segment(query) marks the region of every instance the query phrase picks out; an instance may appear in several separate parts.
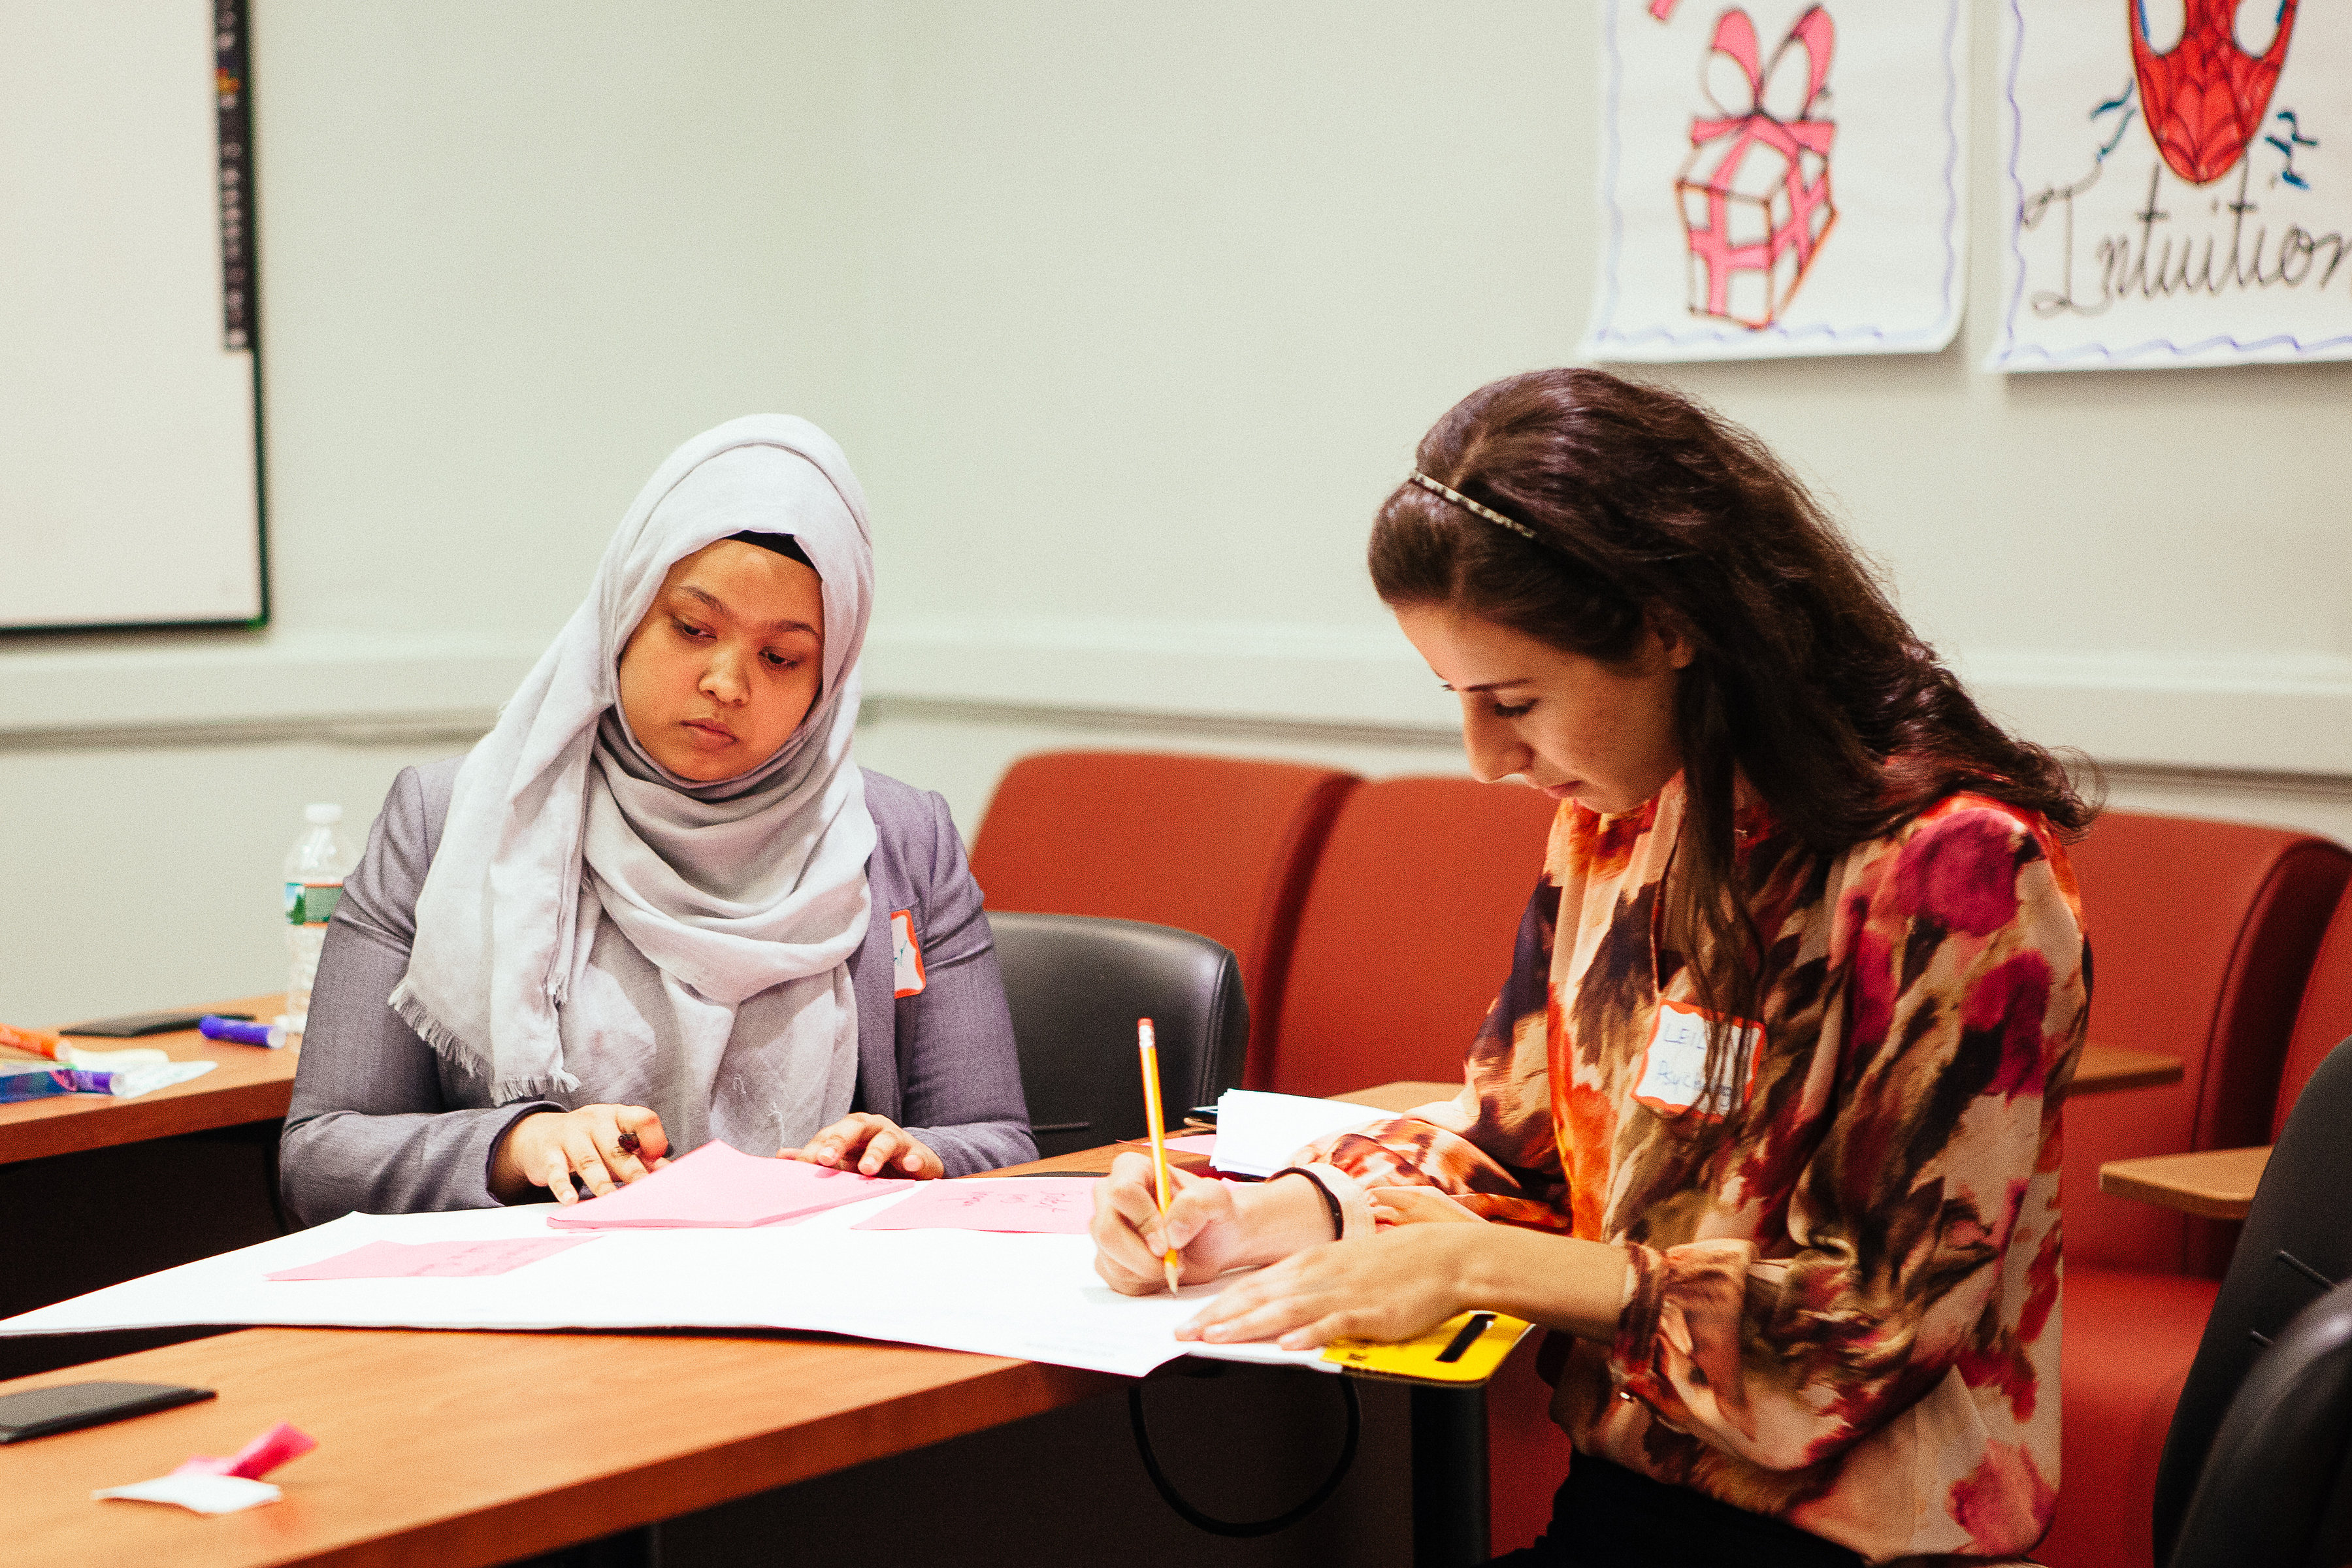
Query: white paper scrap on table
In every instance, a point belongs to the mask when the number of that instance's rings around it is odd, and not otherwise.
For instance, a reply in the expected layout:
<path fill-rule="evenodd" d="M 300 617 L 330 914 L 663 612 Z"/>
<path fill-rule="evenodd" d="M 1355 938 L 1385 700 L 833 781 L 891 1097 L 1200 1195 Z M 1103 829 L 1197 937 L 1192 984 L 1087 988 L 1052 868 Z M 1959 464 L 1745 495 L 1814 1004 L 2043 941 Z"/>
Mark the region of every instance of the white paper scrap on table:
<path fill-rule="evenodd" d="M 1219 1099 L 1217 1141 L 1213 1159 L 1213 1169 L 1263 1178 L 1296 1163 L 1295 1156 L 1307 1145 L 1339 1133 L 1355 1131 L 1394 1117 L 1398 1113 L 1345 1101 L 1233 1089 Z"/>
<path fill-rule="evenodd" d="M 232 1476 L 187 1472 L 176 1473 L 142 1482 L 93 1491 L 93 1499 L 137 1500 L 174 1505 L 203 1514 L 226 1514 L 279 1500 L 282 1489 L 268 1482 Z"/>
<path fill-rule="evenodd" d="M 859 1232 L 850 1227 L 908 1194 L 892 1194 L 823 1213 L 798 1224 L 745 1229 L 607 1231 L 599 1240 L 500 1276 L 270 1281 L 268 1273 L 318 1262 L 372 1241 L 425 1242 L 545 1235 L 553 1205 L 390 1216 L 352 1215 L 315 1228 L 133 1280 L 0 1321 L 0 1336 L 213 1324 L 504 1330 L 752 1329 L 820 1331 L 1026 1359 L 1137 1377 L 1180 1355 L 1324 1366 L 1317 1353 L 1261 1345 L 1201 1346 L 1175 1340 L 1173 1331 L 1223 1288 L 1223 1281 L 1186 1288 L 1179 1296 L 1122 1297 L 1094 1274 L 1092 1240 L 1085 1236 L 988 1233 L 938 1229 Z"/>

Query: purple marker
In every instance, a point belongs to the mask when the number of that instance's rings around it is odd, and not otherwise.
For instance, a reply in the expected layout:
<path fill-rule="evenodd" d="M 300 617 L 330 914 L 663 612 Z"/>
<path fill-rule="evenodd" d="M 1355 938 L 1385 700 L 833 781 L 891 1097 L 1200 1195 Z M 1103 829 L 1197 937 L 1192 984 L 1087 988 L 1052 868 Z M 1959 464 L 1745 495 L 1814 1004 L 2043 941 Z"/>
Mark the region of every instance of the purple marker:
<path fill-rule="evenodd" d="M 208 1014 L 199 1021 L 199 1032 L 207 1038 L 274 1048 L 280 1047 L 285 1044 L 286 1032 L 282 1026 L 232 1019 Z"/>

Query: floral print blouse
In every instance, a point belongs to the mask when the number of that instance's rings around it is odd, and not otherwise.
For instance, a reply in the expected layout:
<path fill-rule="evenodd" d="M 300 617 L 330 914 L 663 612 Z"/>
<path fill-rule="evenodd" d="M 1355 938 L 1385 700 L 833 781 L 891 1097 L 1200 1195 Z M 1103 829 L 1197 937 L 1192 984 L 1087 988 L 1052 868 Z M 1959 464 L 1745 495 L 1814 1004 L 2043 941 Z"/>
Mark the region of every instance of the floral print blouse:
<path fill-rule="evenodd" d="M 1631 1256 L 1624 1309 L 1614 1342 L 1572 1342 L 1552 1408 L 1580 1450 L 1803 1528 L 1872 1560 L 2004 1557 L 2029 1550 L 2048 1527 L 2058 1486 L 2060 1268 L 2058 1091 L 2073 1072 L 2085 1025 L 2089 964 L 2075 888 L 2063 849 L 2040 817 L 1978 795 L 1952 795 L 1888 834 L 1829 858 L 1808 851 L 1745 795 L 1735 822 L 1765 955 L 1759 1043 L 1726 1134 L 1697 1135 L 1723 1103 L 1692 1082 L 1694 989 L 1684 957 L 1659 946 L 1655 915 L 1685 809 L 1679 777 L 1643 807 L 1612 816 L 1568 802 L 1556 820 L 1507 985 L 1471 1048 L 1459 1098 L 1317 1147 L 1359 1216 L 1363 1187 L 1433 1184 L 1489 1218 L 1624 1246 Z"/>

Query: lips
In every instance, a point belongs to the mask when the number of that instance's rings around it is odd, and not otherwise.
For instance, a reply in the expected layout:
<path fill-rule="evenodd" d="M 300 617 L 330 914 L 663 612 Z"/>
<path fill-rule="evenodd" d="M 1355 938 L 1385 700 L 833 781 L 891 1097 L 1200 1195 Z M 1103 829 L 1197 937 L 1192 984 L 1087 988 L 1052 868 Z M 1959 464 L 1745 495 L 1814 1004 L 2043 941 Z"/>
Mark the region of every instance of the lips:
<path fill-rule="evenodd" d="M 685 728 L 698 740 L 706 743 L 730 743 L 737 738 L 731 730 L 717 720 L 689 720 L 683 721 Z"/>

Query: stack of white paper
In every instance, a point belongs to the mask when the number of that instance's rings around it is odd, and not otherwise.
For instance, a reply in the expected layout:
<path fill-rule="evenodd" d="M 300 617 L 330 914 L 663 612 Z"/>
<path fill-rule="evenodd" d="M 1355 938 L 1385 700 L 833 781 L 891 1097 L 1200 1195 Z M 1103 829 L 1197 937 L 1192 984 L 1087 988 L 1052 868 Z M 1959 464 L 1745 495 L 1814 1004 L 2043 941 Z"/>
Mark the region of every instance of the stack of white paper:
<path fill-rule="evenodd" d="M 1345 1101 L 1245 1090 L 1227 1090 L 1219 1099 L 1216 1142 L 1212 1161 L 1214 1169 L 1263 1178 L 1297 1163 L 1296 1156 L 1307 1145 L 1339 1133 L 1355 1131 L 1394 1117 L 1395 1113 Z"/>

